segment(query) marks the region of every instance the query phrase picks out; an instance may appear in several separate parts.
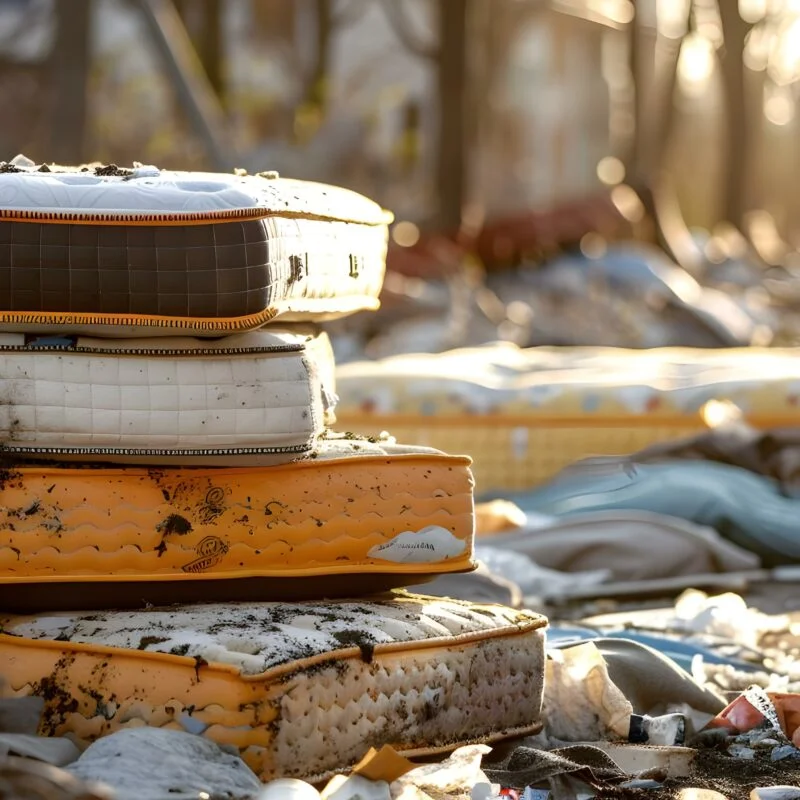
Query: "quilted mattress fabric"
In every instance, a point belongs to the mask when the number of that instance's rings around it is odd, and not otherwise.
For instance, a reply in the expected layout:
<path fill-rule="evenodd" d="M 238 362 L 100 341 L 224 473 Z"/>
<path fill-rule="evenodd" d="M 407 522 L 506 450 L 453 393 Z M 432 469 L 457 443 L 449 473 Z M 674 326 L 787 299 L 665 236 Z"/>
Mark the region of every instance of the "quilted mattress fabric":
<path fill-rule="evenodd" d="M 61 460 L 79 459 L 123 463 L 192 464 L 267 464 L 288 462 L 311 450 L 314 440 L 332 417 L 334 401 L 333 355 L 327 336 L 273 328 L 211 340 L 176 337 L 133 340 L 78 337 L 27 337 L 21 334 L 0 334 L 0 441 L 6 454 Z"/>
<path fill-rule="evenodd" d="M 254 175 L 171 172 L 141 166 L 131 170 L 96 168 L 19 167 L 6 164 L 0 171 L 0 330 L 9 332 L 70 333 L 110 336 L 158 336 L 166 333 L 212 337 L 254 329 L 276 318 L 292 321 L 329 319 L 376 307 L 383 280 L 390 215 L 367 198 L 339 187 L 279 178 L 273 172 Z"/>
<path fill-rule="evenodd" d="M 412 584 L 436 574 L 473 570 L 474 514 L 470 460 L 429 449 L 348 439 L 322 440 L 308 459 L 273 467 L 164 469 L 33 466 L 8 467 L 0 475 L 0 608 L 63 607 L 70 597 L 63 584 L 79 585 L 83 607 L 118 606 L 128 594 L 135 601 L 172 602 L 176 599 L 252 597 L 272 599 L 302 596 L 311 598 Z"/>
<path fill-rule="evenodd" d="M 238 748 L 246 762 L 264 781 L 285 775 L 317 780 L 357 762 L 369 748 L 389 744 L 411 756 L 432 753 L 478 740 L 487 742 L 540 729 L 546 619 L 535 613 L 400 593 L 374 600 L 290 604 L 284 603 L 208 604 L 86 614 L 67 612 L 37 616 L 0 618 L 0 657 L 4 678 L 0 693 L 44 696 L 46 703 L 41 732 L 47 735 L 70 734 L 85 743 L 127 726 L 147 725 L 187 730 Z"/>

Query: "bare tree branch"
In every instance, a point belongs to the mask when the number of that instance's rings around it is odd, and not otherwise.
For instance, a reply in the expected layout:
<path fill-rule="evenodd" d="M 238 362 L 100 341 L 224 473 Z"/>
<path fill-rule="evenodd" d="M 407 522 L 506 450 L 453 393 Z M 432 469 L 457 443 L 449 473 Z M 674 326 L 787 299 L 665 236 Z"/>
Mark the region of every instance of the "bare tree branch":
<path fill-rule="evenodd" d="M 381 0 L 381 5 L 387 19 L 395 35 L 407 50 L 421 58 L 435 60 L 439 58 L 440 48 L 438 43 L 425 43 L 414 29 L 412 24 L 405 13 L 402 0 Z"/>
<path fill-rule="evenodd" d="M 142 16 L 150 42 L 162 58 L 171 84 L 190 122 L 195 133 L 202 142 L 215 169 L 226 171 L 236 166 L 236 157 L 227 118 L 202 66 L 189 36 L 172 0 L 135 0 L 135 4 Z"/>

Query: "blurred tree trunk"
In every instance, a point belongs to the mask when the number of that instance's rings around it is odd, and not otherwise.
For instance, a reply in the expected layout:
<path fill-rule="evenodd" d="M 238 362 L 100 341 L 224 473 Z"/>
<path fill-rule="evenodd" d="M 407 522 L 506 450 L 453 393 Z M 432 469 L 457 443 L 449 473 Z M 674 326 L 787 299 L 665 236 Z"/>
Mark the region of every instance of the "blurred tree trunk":
<path fill-rule="evenodd" d="M 205 0 L 204 4 L 202 22 L 196 45 L 198 53 L 212 87 L 220 99 L 224 102 L 226 91 L 225 92 L 223 25 L 223 5 L 222 0 Z"/>
<path fill-rule="evenodd" d="M 724 201 L 725 220 L 742 229 L 745 214 L 748 210 L 748 181 L 751 138 L 746 113 L 744 51 L 750 26 L 739 14 L 737 3 L 720 0 L 719 7 L 724 39 L 724 53 L 721 63 L 725 100 L 726 123 L 725 128 L 726 146 L 727 184 Z"/>
<path fill-rule="evenodd" d="M 175 7 L 188 33 L 194 48 L 206 74 L 209 83 L 220 100 L 224 102 L 226 91 L 225 78 L 223 29 L 224 25 L 224 9 L 222 0 L 174 0 Z"/>
<path fill-rule="evenodd" d="M 54 4 L 56 19 L 55 41 L 51 59 L 52 112 L 49 159 L 62 163 L 75 163 L 85 160 L 88 102 L 87 93 L 91 56 L 92 0 L 72 0 Z"/>
<path fill-rule="evenodd" d="M 316 45 L 314 55 L 314 60 L 309 79 L 306 97 L 306 102 L 315 107 L 322 118 L 325 114 L 328 97 L 328 76 L 330 63 L 332 38 L 335 26 L 333 18 L 333 0 L 315 0 L 316 20 Z"/>
<path fill-rule="evenodd" d="M 188 32 L 173 0 L 134 0 L 141 11 L 150 41 L 163 61 L 167 76 L 194 132 L 203 143 L 213 169 L 226 171 L 236 166 L 237 159 L 235 142 L 217 94 L 213 90 Z"/>
<path fill-rule="evenodd" d="M 672 38 L 657 33 L 652 77 L 645 96 L 640 82 L 636 89 L 640 96 L 638 111 L 639 116 L 634 171 L 627 180 L 637 191 L 645 209 L 646 218 L 654 222 L 656 242 L 679 264 L 693 274 L 697 274 L 703 262 L 702 251 L 697 247 L 685 222 L 672 178 L 665 168 L 665 161 L 671 144 L 676 115 L 675 96 L 680 55 L 684 37 Z M 693 4 L 689 2 L 687 12 L 687 32 L 691 27 Z"/>
<path fill-rule="evenodd" d="M 467 165 L 466 160 L 466 132 L 471 129 L 467 119 L 467 33 L 469 0 L 438 0 L 438 79 L 439 125 L 437 171 L 440 204 L 437 223 L 443 230 L 457 230 L 461 224 L 465 195 Z"/>
<path fill-rule="evenodd" d="M 642 134 L 644 126 L 644 108 L 643 71 L 644 60 L 646 56 L 643 25 L 641 24 L 639 3 L 634 2 L 634 16 L 628 27 L 628 45 L 629 67 L 632 85 L 633 101 L 634 130 L 625 160 L 626 172 L 628 179 L 639 180 L 642 169 Z"/>
<path fill-rule="evenodd" d="M 294 40 L 298 10 L 293 0 L 254 0 L 252 6 L 253 22 L 256 34 L 266 41 L 278 41 L 293 44 Z"/>

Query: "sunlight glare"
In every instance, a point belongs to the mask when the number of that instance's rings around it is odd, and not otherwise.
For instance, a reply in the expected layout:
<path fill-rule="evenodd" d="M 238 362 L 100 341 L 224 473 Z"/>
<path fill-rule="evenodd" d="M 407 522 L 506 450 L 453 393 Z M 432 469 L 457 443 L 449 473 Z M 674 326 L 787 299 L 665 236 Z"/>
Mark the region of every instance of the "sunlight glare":
<path fill-rule="evenodd" d="M 712 43 L 706 38 L 693 33 L 687 36 L 681 49 L 678 72 L 681 87 L 688 95 L 697 96 L 704 91 L 715 68 L 715 58 Z"/>
<path fill-rule="evenodd" d="M 618 158 L 611 156 L 606 156 L 599 161 L 596 169 L 597 175 L 601 182 L 610 186 L 619 184 L 625 179 L 625 166 Z"/>
<path fill-rule="evenodd" d="M 764 113 L 767 119 L 776 126 L 785 126 L 793 121 L 795 114 L 795 105 L 791 96 L 785 93 L 776 93 L 771 96 L 765 98 L 764 105 Z"/>
<path fill-rule="evenodd" d="M 392 231 L 392 237 L 395 243 L 402 247 L 413 247 L 420 240 L 420 230 L 414 223 L 407 221 L 400 221 L 394 227 Z"/>
<path fill-rule="evenodd" d="M 688 0 L 657 0 L 657 25 L 659 34 L 671 39 L 678 39 L 685 35 L 687 30 L 688 8 Z"/>

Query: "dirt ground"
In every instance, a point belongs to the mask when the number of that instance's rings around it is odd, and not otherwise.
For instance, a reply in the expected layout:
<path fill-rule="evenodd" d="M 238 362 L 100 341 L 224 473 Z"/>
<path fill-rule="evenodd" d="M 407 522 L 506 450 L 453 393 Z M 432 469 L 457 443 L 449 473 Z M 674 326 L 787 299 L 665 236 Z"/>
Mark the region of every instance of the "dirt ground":
<path fill-rule="evenodd" d="M 755 787 L 777 785 L 800 786 L 800 759 L 789 759 L 779 762 L 771 762 L 768 755 L 752 760 L 736 759 L 716 751 L 699 751 L 694 763 L 692 774 L 684 778 L 667 780 L 661 789 L 629 789 L 615 788 L 597 793 L 596 798 L 616 798 L 622 800 L 633 800 L 637 798 L 648 798 L 652 800 L 670 800 L 677 797 L 680 789 L 692 787 L 716 790 L 731 800 L 749 800 L 750 791 Z"/>

